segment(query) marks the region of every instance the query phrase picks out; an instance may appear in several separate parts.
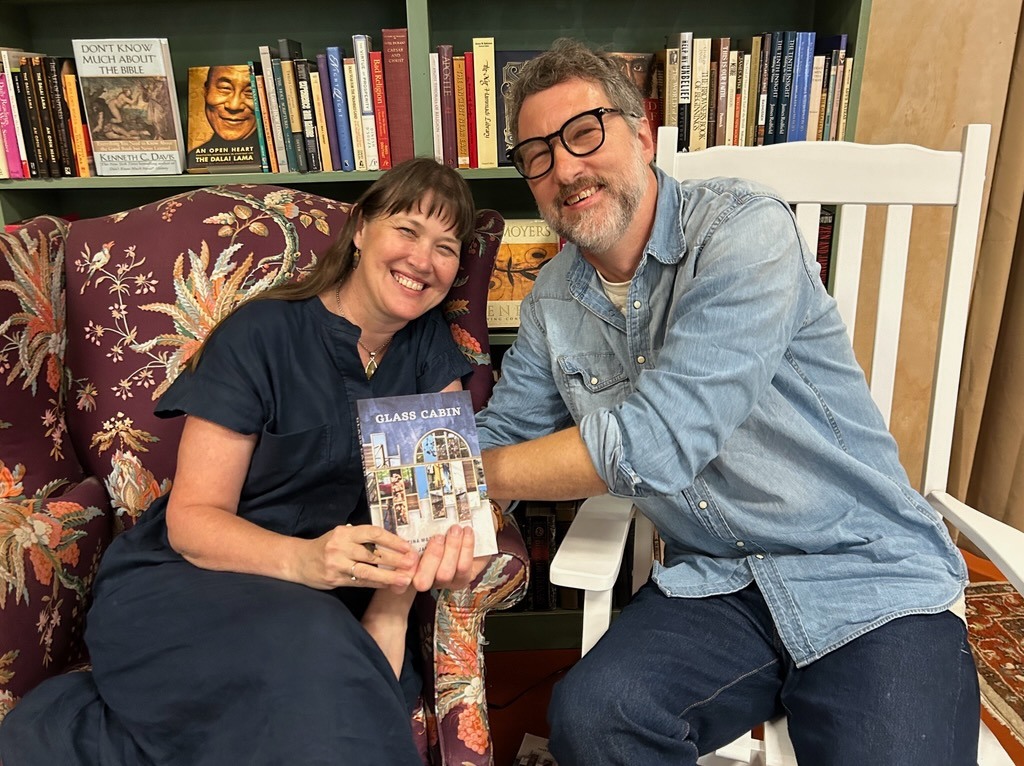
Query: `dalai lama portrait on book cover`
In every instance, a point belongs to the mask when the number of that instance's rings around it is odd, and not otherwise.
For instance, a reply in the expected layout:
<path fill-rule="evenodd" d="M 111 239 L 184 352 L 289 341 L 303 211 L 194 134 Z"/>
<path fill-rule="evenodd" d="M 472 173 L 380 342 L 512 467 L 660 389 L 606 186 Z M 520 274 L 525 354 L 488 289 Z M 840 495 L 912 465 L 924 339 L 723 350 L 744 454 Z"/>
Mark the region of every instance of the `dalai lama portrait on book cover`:
<path fill-rule="evenodd" d="M 187 169 L 191 173 L 260 172 L 262 168 L 260 160 L 255 107 L 248 65 L 216 65 L 208 67 L 194 67 L 189 69 L 189 100 Z"/>

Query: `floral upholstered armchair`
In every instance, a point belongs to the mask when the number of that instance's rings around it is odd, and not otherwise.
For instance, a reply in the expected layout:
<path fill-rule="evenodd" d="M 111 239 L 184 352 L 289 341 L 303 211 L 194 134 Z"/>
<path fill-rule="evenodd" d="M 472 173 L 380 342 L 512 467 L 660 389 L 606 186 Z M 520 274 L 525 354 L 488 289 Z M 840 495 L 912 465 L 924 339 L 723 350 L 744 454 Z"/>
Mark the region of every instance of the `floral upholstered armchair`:
<path fill-rule="evenodd" d="M 213 326 L 245 298 L 307 271 L 338 233 L 351 206 L 316 195 L 273 186 L 234 185 L 191 191 L 114 215 L 68 223 L 52 216 L 35 218 L 0 238 L 0 575 L 0 718 L 41 680 L 87 661 L 81 639 L 91 583 L 106 545 L 172 486 L 181 419 L 163 420 L 153 416 L 154 405 Z M 426 661 L 426 692 L 412 723 L 426 764 L 492 764 L 480 641 L 485 613 L 515 604 L 526 588 L 526 555 L 519 532 L 507 525 L 499 537 L 499 555 L 468 591 L 420 597 L 417 610 Z M 464 250 L 459 276 L 444 305 L 458 344 L 476 366 L 470 385 L 477 408 L 489 397 L 492 379 L 484 312 L 487 284 L 504 223 L 496 212 L 480 211 L 474 241 Z"/>

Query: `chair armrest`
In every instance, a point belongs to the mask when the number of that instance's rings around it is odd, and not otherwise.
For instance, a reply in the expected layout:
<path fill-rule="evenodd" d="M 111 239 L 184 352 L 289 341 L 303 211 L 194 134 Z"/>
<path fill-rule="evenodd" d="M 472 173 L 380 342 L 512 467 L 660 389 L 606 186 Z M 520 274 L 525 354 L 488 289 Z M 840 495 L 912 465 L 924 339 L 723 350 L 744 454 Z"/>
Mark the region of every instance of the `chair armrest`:
<path fill-rule="evenodd" d="M 929 502 L 947 521 L 964 534 L 984 553 L 1018 591 L 1024 594 L 1024 533 L 965 504 L 945 492 L 930 492 L 927 497 Z"/>
<path fill-rule="evenodd" d="M 564 538 L 560 543 L 550 566 L 550 580 L 557 585 L 591 591 L 610 591 L 618 576 L 634 510 L 631 501 L 609 495 L 603 495 L 588 499 L 581 506 Z"/>

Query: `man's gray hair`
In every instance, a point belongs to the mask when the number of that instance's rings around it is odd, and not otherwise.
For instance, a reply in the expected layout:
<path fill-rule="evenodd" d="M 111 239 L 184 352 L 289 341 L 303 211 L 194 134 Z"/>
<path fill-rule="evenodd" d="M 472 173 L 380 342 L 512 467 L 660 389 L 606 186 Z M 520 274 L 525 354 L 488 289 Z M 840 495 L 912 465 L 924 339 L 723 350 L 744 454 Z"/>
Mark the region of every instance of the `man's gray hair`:
<path fill-rule="evenodd" d="M 508 123 L 511 129 L 514 144 L 520 140 L 518 134 L 518 120 L 523 101 L 529 96 L 543 91 L 568 80 L 577 79 L 593 83 L 602 87 L 608 97 L 611 107 L 619 109 L 635 133 L 644 114 L 643 98 L 635 84 L 608 53 L 593 50 L 580 41 L 570 38 L 558 38 L 549 49 L 525 64 L 518 79 L 513 82 L 506 107 Z"/>

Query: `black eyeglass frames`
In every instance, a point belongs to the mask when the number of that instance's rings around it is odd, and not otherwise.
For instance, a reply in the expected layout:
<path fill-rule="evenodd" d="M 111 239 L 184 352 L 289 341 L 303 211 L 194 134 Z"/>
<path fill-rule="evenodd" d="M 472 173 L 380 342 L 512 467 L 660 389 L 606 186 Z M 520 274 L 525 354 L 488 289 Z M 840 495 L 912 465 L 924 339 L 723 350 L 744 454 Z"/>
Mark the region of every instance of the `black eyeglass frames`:
<path fill-rule="evenodd" d="M 571 154 L 578 157 L 586 156 L 595 152 L 603 145 L 606 133 L 603 118 L 609 114 L 623 114 L 622 110 L 606 107 L 599 107 L 578 114 L 568 119 L 557 131 L 545 136 L 526 139 L 507 151 L 507 156 L 517 170 L 525 179 L 530 180 L 541 177 L 550 171 L 554 162 L 553 139 L 558 138 L 563 147 Z"/>

